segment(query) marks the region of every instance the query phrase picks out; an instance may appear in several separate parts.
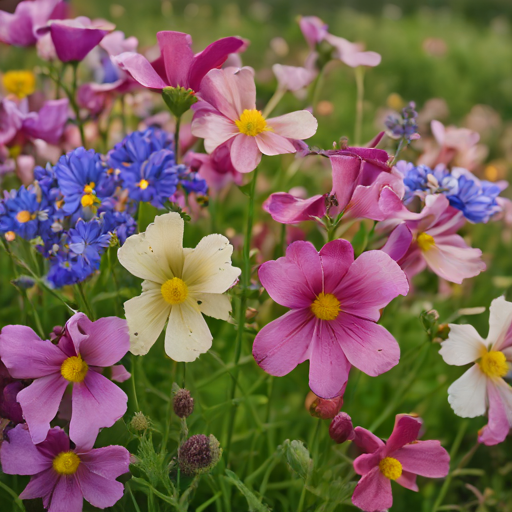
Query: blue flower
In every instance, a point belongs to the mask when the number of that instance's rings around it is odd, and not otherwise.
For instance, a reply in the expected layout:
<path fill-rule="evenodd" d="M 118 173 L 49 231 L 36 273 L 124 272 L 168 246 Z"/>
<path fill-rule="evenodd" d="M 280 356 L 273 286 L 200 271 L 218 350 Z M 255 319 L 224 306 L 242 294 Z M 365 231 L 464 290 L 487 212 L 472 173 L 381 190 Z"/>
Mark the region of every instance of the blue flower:
<path fill-rule="evenodd" d="M 105 199 L 110 199 L 115 190 L 115 182 L 112 176 L 102 164 L 101 156 L 93 150 L 86 150 L 80 147 L 61 157 L 55 167 L 55 174 L 64 202 L 61 209 L 63 215 L 74 215 L 74 219 L 80 217 L 91 219 L 101 206 Z M 111 207 L 110 203 L 103 204 L 103 209 Z"/>
<path fill-rule="evenodd" d="M 148 159 L 143 163 L 131 168 L 127 168 L 121 171 L 121 177 L 124 186 L 128 189 L 130 198 L 136 201 L 149 202 L 158 208 L 162 208 L 164 203 L 175 193 L 179 182 L 178 173 L 178 168 L 183 166 L 176 166 L 173 152 L 165 149 L 162 149 L 150 155 Z"/>
<path fill-rule="evenodd" d="M 151 127 L 143 131 L 137 131 L 128 135 L 109 152 L 107 156 L 107 162 L 108 166 L 119 171 L 128 170 L 133 170 L 137 172 L 139 166 L 143 163 L 155 152 L 164 149 L 173 150 L 173 143 L 171 134 L 159 128 Z"/>
<path fill-rule="evenodd" d="M 392 138 L 397 139 L 404 139 L 408 142 L 419 138 L 417 122 L 417 118 L 418 114 L 415 110 L 416 107 L 414 102 L 410 102 L 407 106 L 402 109 L 402 115 L 397 114 L 389 115 L 386 119 L 384 124 L 386 125 L 388 135 Z"/>
<path fill-rule="evenodd" d="M 128 212 L 108 211 L 103 216 L 103 233 L 114 233 L 118 238 L 122 246 L 127 238 L 136 232 L 137 228 L 137 224 L 135 220 Z"/>
<path fill-rule="evenodd" d="M 187 193 L 193 192 L 202 195 L 207 195 L 208 190 L 208 186 L 205 180 L 199 177 L 198 173 L 182 165 L 178 166 L 178 171 L 179 181 Z"/>
<path fill-rule="evenodd" d="M 103 227 L 101 222 L 97 220 L 93 220 L 86 222 L 80 219 L 74 228 L 70 229 L 68 233 L 68 239 L 69 249 L 76 264 L 82 267 L 86 267 L 99 268 L 101 255 L 110 242 L 111 235 L 103 232 Z"/>

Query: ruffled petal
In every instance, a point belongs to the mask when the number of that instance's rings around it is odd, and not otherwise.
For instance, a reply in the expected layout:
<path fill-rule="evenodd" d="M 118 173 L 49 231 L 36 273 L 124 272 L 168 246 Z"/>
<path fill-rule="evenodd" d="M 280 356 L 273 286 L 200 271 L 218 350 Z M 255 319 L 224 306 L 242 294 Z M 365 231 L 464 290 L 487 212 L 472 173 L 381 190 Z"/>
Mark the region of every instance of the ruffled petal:
<path fill-rule="evenodd" d="M 392 456 L 398 460 L 402 465 L 403 470 L 418 475 L 433 478 L 443 478 L 448 474 L 450 467 L 450 458 L 448 452 L 441 446 L 440 441 L 432 440 L 426 441 L 417 441 L 416 443 L 407 445 L 394 452 Z"/>
<path fill-rule="evenodd" d="M 106 478 L 90 471 L 84 465 L 80 465 L 76 474 L 76 478 L 84 498 L 93 506 L 103 509 L 108 507 L 112 507 L 115 503 L 121 499 L 124 493 L 124 485 L 116 480 Z"/>
<path fill-rule="evenodd" d="M 407 415 L 396 415 L 395 424 L 393 431 L 386 443 L 385 455 L 391 454 L 396 450 L 404 446 L 417 440 L 422 424 L 421 418 L 417 418 Z"/>
<path fill-rule="evenodd" d="M 508 346 L 512 337 L 510 333 L 512 322 L 512 302 L 505 301 L 505 297 L 501 296 L 492 301 L 489 309 L 490 313 L 489 324 L 489 333 L 485 344 L 492 344 L 492 350 L 499 351 Z"/>
<path fill-rule="evenodd" d="M 157 40 L 161 51 L 168 83 L 172 87 L 181 86 L 185 88 L 189 88 L 188 77 L 189 69 L 192 63 L 194 56 L 192 49 L 192 39 L 190 35 L 184 33 L 172 31 L 161 31 L 157 33 Z"/>
<path fill-rule="evenodd" d="M 123 70 L 129 73 L 133 78 L 137 82 L 145 87 L 153 89 L 163 89 L 169 85 L 163 80 L 150 63 L 143 55 L 133 52 L 124 52 L 116 56 L 111 57 L 114 63 L 118 65 Z"/>
<path fill-rule="evenodd" d="M 300 140 L 307 139 L 315 135 L 318 127 L 318 122 L 314 116 L 308 110 L 303 110 L 299 111 L 293 112 L 277 117 L 273 118 L 267 120 L 267 125 L 271 127 L 276 134 L 286 138 Z"/>
<path fill-rule="evenodd" d="M 233 140 L 231 148 L 231 158 L 233 166 L 238 172 L 245 173 L 252 172 L 259 164 L 261 160 L 261 152 L 258 147 L 255 137 L 253 137 L 239 133 Z"/>
<path fill-rule="evenodd" d="M 210 317 L 227 321 L 229 319 L 232 308 L 230 299 L 228 295 L 213 293 L 202 293 L 194 295 L 194 300 L 196 300 L 200 310 L 204 314 Z"/>
<path fill-rule="evenodd" d="M 487 390 L 489 406 L 488 417 L 488 423 L 479 433 L 478 441 L 486 445 L 490 446 L 498 444 L 504 441 L 507 436 L 512 425 L 512 389 L 503 379 L 497 380 L 489 380 L 487 386 Z"/>
<path fill-rule="evenodd" d="M 361 478 L 354 491 L 352 498 L 352 503 L 364 511 L 369 512 L 383 511 L 391 508 L 393 501 L 391 486 L 391 481 L 382 475 L 378 467 L 377 467 Z"/>
<path fill-rule="evenodd" d="M 476 363 L 448 388 L 448 400 L 453 410 L 458 416 L 470 418 L 476 417 L 485 414 L 486 408 L 486 397 L 487 379 L 484 373 L 480 369 Z"/>
<path fill-rule="evenodd" d="M 321 262 L 323 277 L 323 293 L 332 293 L 336 289 L 354 261 L 354 251 L 351 243 L 346 240 L 339 239 L 327 243 L 319 252 Z"/>
<path fill-rule="evenodd" d="M 486 350 L 486 344 L 474 327 L 468 324 L 461 325 L 455 324 L 449 324 L 450 330 L 449 336 L 447 340 L 441 343 L 441 348 L 439 352 L 447 364 L 459 366 L 465 365 L 475 361 L 481 357 L 484 350 Z"/>

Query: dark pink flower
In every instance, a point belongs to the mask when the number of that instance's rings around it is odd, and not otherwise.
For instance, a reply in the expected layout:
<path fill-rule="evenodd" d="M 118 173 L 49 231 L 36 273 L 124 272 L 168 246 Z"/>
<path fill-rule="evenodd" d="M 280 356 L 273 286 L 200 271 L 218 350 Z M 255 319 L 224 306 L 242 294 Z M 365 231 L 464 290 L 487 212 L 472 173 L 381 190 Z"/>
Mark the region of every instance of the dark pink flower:
<path fill-rule="evenodd" d="M 190 35 L 184 33 L 172 31 L 163 31 L 156 33 L 162 56 L 151 64 L 144 56 L 134 52 L 124 52 L 113 59 L 121 68 L 129 73 L 138 82 L 145 87 L 153 89 L 162 89 L 168 86 L 189 88 L 198 92 L 203 77 L 212 69 L 222 66 L 229 54 L 237 52 L 245 44 L 243 39 L 236 37 L 229 37 L 218 40 L 208 46 L 201 52 L 194 55 L 192 48 L 192 39 Z"/>
<path fill-rule="evenodd" d="M 366 512 L 379 512 L 391 508 L 393 502 L 391 484 L 391 479 L 409 490 L 418 491 L 416 480 L 417 475 L 433 478 L 443 478 L 449 473 L 450 456 L 437 440 L 421 441 L 417 440 L 422 424 L 421 419 L 407 415 L 397 415 L 393 432 L 386 443 L 364 428 L 356 427 L 354 431 L 355 436 L 354 441 L 365 453 L 354 460 L 354 469 L 356 473 L 362 476 L 354 492 L 352 499 L 353 504 Z"/>
<path fill-rule="evenodd" d="M 28 326 L 12 325 L 4 327 L 0 335 L 0 357 L 13 377 L 19 379 L 35 379 L 32 384 L 17 394 L 17 399 L 20 404 L 34 444 L 40 443 L 46 438 L 51 422 L 56 415 L 66 388 L 71 384 L 73 388 L 72 397 L 72 414 L 69 431 L 71 439 L 83 448 L 92 448 L 100 428 L 112 426 L 127 410 L 127 395 L 101 373 L 102 368 L 113 366 L 129 351 L 129 336 L 126 321 L 115 317 L 106 317 L 92 323 L 83 313 L 77 313 L 67 322 L 65 333 L 56 345 L 49 340 L 43 341 Z"/>
<path fill-rule="evenodd" d="M 124 485 L 115 479 L 129 471 L 130 457 L 128 450 L 121 446 L 110 446 L 96 449 L 84 448 L 78 444 L 76 448 L 71 448 L 70 441 L 65 432 L 59 427 L 50 429 L 45 440 L 37 446 L 33 444 L 26 425 L 19 425 L 8 433 L 8 440 L 4 441 L 0 454 L 2 470 L 5 474 L 33 476 L 20 496 L 21 499 L 31 499 L 42 498 L 44 508 L 51 512 L 82 512 L 84 498 L 92 505 L 101 509 L 111 507 L 123 497 Z"/>
<path fill-rule="evenodd" d="M 389 256 L 381 251 L 367 251 L 355 260 L 352 246 L 348 241 L 340 239 L 327 243 L 319 253 L 310 242 L 295 241 L 287 248 L 286 256 L 263 264 L 259 271 L 260 281 L 275 302 L 291 309 L 288 313 L 262 328 L 256 337 L 253 347 L 253 355 L 256 361 L 266 372 L 276 376 L 284 376 L 305 360 L 310 360 L 309 382 L 311 390 L 321 398 L 331 398 L 339 395 L 347 380 L 351 365 L 372 376 L 377 376 L 389 370 L 398 363 L 400 355 L 398 343 L 386 329 L 376 323 L 380 317 L 380 310 L 399 294 L 406 295 L 409 288 L 405 274 Z"/>

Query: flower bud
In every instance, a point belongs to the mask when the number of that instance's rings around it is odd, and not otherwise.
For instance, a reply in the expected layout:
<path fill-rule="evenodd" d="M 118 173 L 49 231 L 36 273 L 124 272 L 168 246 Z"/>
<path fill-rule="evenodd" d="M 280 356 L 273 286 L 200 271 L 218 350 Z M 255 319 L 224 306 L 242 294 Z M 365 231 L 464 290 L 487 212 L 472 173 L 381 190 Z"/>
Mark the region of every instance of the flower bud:
<path fill-rule="evenodd" d="M 141 412 L 136 412 L 133 417 L 130 423 L 131 428 L 136 431 L 144 431 L 150 428 L 150 422 L 148 418 Z"/>
<path fill-rule="evenodd" d="M 185 418 L 191 415 L 194 409 L 194 400 L 191 396 L 189 390 L 185 389 L 180 389 L 174 394 L 173 401 L 173 409 L 176 415 L 181 418 Z"/>
<path fill-rule="evenodd" d="M 179 464 L 181 471 L 188 475 L 192 475 L 206 473 L 212 470 L 220 460 L 222 453 L 219 441 L 212 435 L 208 436 L 200 434 L 191 437 L 179 448 L 178 455 Z"/>
<path fill-rule="evenodd" d="M 29 276 L 23 275 L 13 280 L 12 279 L 12 284 L 21 289 L 27 290 L 28 289 L 32 288 L 35 284 L 35 280 Z"/>
<path fill-rule="evenodd" d="M 331 399 L 324 399 L 319 397 L 310 391 L 306 398 L 305 404 L 306 408 L 311 415 L 311 416 L 323 419 L 333 419 L 343 406 L 343 397 L 339 396 Z"/>
<path fill-rule="evenodd" d="M 352 422 L 350 417 L 347 413 L 341 412 L 335 416 L 330 425 L 329 430 L 329 435 L 336 443 L 341 444 L 348 440 L 353 440 L 355 435 Z"/>

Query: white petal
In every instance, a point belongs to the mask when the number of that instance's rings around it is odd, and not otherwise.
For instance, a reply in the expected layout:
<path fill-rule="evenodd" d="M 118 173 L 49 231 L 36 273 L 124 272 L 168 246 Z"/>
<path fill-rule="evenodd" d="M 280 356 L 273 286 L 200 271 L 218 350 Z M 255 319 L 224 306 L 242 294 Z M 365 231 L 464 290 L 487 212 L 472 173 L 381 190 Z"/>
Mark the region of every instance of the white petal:
<path fill-rule="evenodd" d="M 512 323 L 512 302 L 506 301 L 504 297 L 502 296 L 493 300 L 490 306 L 489 333 L 487 340 L 487 344 L 492 345 L 492 350 L 499 350 L 506 338 L 506 335 Z"/>
<path fill-rule="evenodd" d="M 447 364 L 459 366 L 468 364 L 475 361 L 482 356 L 482 352 L 486 347 L 484 341 L 472 325 L 464 325 L 450 324 L 450 333 L 448 339 L 441 343 L 441 348 L 439 352 Z"/>
<path fill-rule="evenodd" d="M 240 269 L 231 265 L 231 257 L 233 249 L 227 238 L 219 234 L 214 234 L 206 236 L 202 239 L 194 250 L 186 256 L 183 271 L 183 279 L 186 283 L 191 293 L 216 293 L 221 294 L 231 287 L 241 273 Z"/>
<path fill-rule="evenodd" d="M 144 233 L 133 235 L 129 237 L 118 251 L 118 258 L 120 263 L 132 274 L 139 278 L 157 282 L 161 284 L 168 279 L 163 268 L 157 256 L 151 250 L 147 241 Z"/>
<path fill-rule="evenodd" d="M 194 298 L 197 302 L 202 313 L 213 318 L 224 320 L 228 320 L 232 309 L 231 302 L 229 296 L 221 294 L 214 294 L 204 293 L 195 295 Z"/>
<path fill-rule="evenodd" d="M 159 260 L 170 270 L 171 276 L 181 277 L 183 266 L 183 244 L 184 222 L 180 215 L 175 212 L 171 212 L 154 218 L 154 222 L 147 227 L 146 234 L 146 239 L 149 245 Z M 165 275 L 169 275 L 168 270 Z"/>
<path fill-rule="evenodd" d="M 139 296 L 131 299 L 124 303 L 125 314 L 128 324 L 130 335 L 130 351 L 136 355 L 142 355 L 146 354 L 158 338 L 164 327 L 169 316 L 171 307 L 163 298 L 158 287 L 149 291 L 145 291 Z"/>
<path fill-rule="evenodd" d="M 196 303 L 189 299 L 185 302 L 177 306 L 173 306 L 170 315 L 165 338 L 165 350 L 168 356 L 176 361 L 190 362 L 195 360 L 199 355 L 208 351 L 212 344 L 212 336 L 208 327 Z"/>
<path fill-rule="evenodd" d="M 449 387 L 448 392 L 448 400 L 453 410 L 458 416 L 470 418 L 476 417 L 485 414 L 486 408 L 486 398 L 487 380 L 485 375 L 480 369 L 478 365 L 474 365 Z"/>

